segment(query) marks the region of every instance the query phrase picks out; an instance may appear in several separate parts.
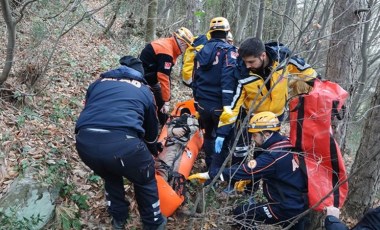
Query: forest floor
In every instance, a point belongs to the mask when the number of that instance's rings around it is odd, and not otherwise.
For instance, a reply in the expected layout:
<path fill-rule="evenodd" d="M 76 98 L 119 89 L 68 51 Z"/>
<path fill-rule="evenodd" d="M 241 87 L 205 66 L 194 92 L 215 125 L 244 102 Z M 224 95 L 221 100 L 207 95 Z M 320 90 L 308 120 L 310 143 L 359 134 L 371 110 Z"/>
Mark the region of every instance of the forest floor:
<path fill-rule="evenodd" d="M 34 45 L 30 37 L 22 35 L 31 33 L 34 25 L 33 17 L 25 17 L 17 29 L 18 37 L 13 68 L 10 76 L 1 88 L 0 112 L 0 198 L 6 194 L 15 178 L 24 174 L 30 169 L 38 171 L 37 179 L 49 184 L 55 179 L 59 178 L 61 189 L 60 196 L 57 202 L 55 221 L 47 229 L 67 228 L 92 229 L 110 229 L 110 218 L 107 212 L 102 180 L 83 164 L 77 154 L 75 147 L 74 126 L 77 118 L 82 109 L 87 86 L 98 77 L 101 72 L 118 66 L 118 59 L 125 55 L 137 55 L 144 45 L 143 39 L 134 36 L 124 37 L 125 30 L 121 28 L 122 20 L 117 20 L 112 28 L 113 37 L 103 35 L 105 20 L 100 12 L 90 19 L 80 23 L 59 40 L 56 47 L 53 46 L 56 41 L 53 35 L 44 38 L 39 45 Z M 217 223 L 218 216 L 223 212 L 209 209 L 205 215 L 190 218 L 189 213 L 191 207 L 191 199 L 173 217 L 169 218 L 168 229 L 187 229 L 192 220 L 195 229 L 220 229 L 221 223 Z M 172 76 L 173 97 L 173 103 L 189 99 L 191 95 L 190 89 L 184 86 L 179 78 L 179 66 L 181 61 L 179 59 Z M 131 202 L 130 209 L 130 216 L 127 229 L 142 229 L 131 185 L 128 181 L 124 187 Z M 54 54 L 45 74 L 41 76 L 49 53 L 54 50 Z M 189 190 L 192 199 L 201 188 L 199 184 L 193 184 Z M 5 60 L 5 47 L 0 49 L 1 60 Z M 6 44 L 6 38 L 4 33 L 0 38 L 1 44 Z M 216 205 L 215 195 L 211 195 L 210 200 Z M 94 0 L 93 8 L 99 3 Z M 195 165 L 202 165 L 202 160 Z"/>
<path fill-rule="evenodd" d="M 87 86 L 98 77 L 101 72 L 118 66 L 118 59 L 125 55 L 137 55 L 144 46 L 143 38 L 131 36 L 126 38 L 121 19 L 117 19 L 112 29 L 113 37 L 103 35 L 105 20 L 101 13 L 79 24 L 61 38 L 56 47 L 52 46 L 55 42 L 54 37 L 47 37 L 38 46 L 34 46 L 28 36 L 22 36 L 32 28 L 32 18 L 26 17 L 18 28 L 18 38 L 14 66 L 10 77 L 0 89 L 0 99 L 0 198 L 7 192 L 14 179 L 26 172 L 29 167 L 38 171 L 38 179 L 47 183 L 60 177 L 61 195 L 57 203 L 55 222 L 46 229 L 58 229 L 65 224 L 61 217 L 67 215 L 71 218 L 67 223 L 74 229 L 76 221 L 80 221 L 80 229 L 110 229 L 110 218 L 107 212 L 102 181 L 79 159 L 75 148 L 74 125 L 82 108 Z M 190 216 L 189 214 L 197 195 L 201 193 L 203 187 L 195 182 L 188 185 L 188 201 L 168 220 L 168 229 L 195 229 L 230 229 L 227 223 L 229 214 L 233 206 L 242 199 L 242 195 L 236 195 L 232 198 L 227 198 L 220 193 L 225 183 L 205 196 L 207 211 Z M 173 99 L 172 106 L 177 102 L 191 98 L 191 90 L 181 83 L 179 69 L 181 60 L 179 60 L 172 74 Z M 130 218 L 126 229 L 141 229 L 141 226 L 131 184 L 127 182 L 125 188 L 131 203 L 130 208 Z M 50 52 L 53 48 L 55 52 L 45 74 L 40 76 L 48 57 L 43 52 Z M 205 169 L 201 155 L 195 163 L 194 173 Z M 6 36 L 0 35 L 0 44 L 6 44 Z M 4 60 L 5 51 L 2 47 L 0 60 Z M 93 7 L 99 4 L 95 1 Z"/>

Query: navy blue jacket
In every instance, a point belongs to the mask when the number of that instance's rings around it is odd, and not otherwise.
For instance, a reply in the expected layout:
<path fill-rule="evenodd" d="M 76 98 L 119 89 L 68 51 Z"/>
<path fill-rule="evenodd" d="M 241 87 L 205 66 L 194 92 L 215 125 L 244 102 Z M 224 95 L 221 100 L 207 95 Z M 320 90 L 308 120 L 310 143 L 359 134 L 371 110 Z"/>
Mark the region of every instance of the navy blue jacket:
<path fill-rule="evenodd" d="M 326 230 L 348 230 L 350 229 L 337 218 L 334 216 L 332 216 L 330 215 L 325 218 L 325 225 L 324 225 Z"/>
<path fill-rule="evenodd" d="M 200 104 L 209 108 L 221 109 L 223 106 L 227 106 L 231 104 L 236 87 L 237 87 L 238 79 L 235 75 L 236 63 L 237 55 L 237 48 L 222 40 L 213 38 L 209 40 L 201 50 L 195 55 L 195 65 L 196 67 L 193 74 L 193 81 L 192 86 L 195 100 Z"/>
<path fill-rule="evenodd" d="M 285 211 L 298 210 L 302 210 L 307 207 L 304 195 L 307 190 L 306 183 L 306 177 L 299 167 L 293 156 L 291 149 L 292 146 L 288 139 L 277 132 L 272 133 L 274 134 L 260 147 L 264 150 L 259 153 L 255 151 L 258 155 L 255 160 L 253 160 L 240 166 L 239 165 L 224 169 L 223 174 L 224 179 L 230 179 L 232 174 L 234 180 L 248 180 L 250 179 L 256 181 L 263 180 L 263 188 L 264 194 L 268 200 L 269 206 L 273 204 L 279 205 L 281 209 Z"/>
<path fill-rule="evenodd" d="M 154 143 L 158 135 L 158 123 L 155 104 L 152 92 L 146 84 L 141 73 L 131 68 L 124 66 L 118 68 L 101 74 L 99 79 L 97 80 L 88 87 L 86 97 L 86 104 L 77 121 L 75 130 L 77 131 L 83 128 L 98 128 L 135 131 L 140 138 L 144 138 L 147 143 Z"/>
<path fill-rule="evenodd" d="M 380 207 L 376 207 L 378 208 L 371 209 L 367 211 L 363 217 L 352 229 L 353 230 L 375 230 L 380 229 Z M 337 218 L 334 216 L 328 215 L 325 219 L 325 226 L 326 230 L 349 230 L 349 228 L 342 222 Z"/>

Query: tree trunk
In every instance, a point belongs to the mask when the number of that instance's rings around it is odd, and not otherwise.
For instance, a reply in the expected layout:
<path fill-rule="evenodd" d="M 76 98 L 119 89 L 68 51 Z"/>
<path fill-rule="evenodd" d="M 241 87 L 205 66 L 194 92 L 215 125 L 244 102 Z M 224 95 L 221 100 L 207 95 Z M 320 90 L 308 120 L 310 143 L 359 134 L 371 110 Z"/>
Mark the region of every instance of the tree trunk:
<path fill-rule="evenodd" d="M 379 194 L 380 188 L 380 151 L 379 138 L 380 122 L 377 121 L 380 116 L 380 82 L 378 79 L 375 93 L 372 100 L 370 110 L 365 114 L 366 120 L 364 129 L 365 131 L 361 139 L 360 145 L 356 155 L 354 163 L 350 173 L 357 172 L 349 182 L 349 186 L 350 188 L 348 198 L 349 198 L 345 206 L 345 211 L 350 217 L 359 218 L 361 217 L 362 213 L 372 206 L 378 199 L 377 195 Z"/>
<path fill-rule="evenodd" d="M 228 4 L 226 0 L 221 0 L 221 14 L 220 16 L 227 18 L 228 16 L 228 10 L 230 7 L 229 2 Z"/>
<path fill-rule="evenodd" d="M 186 3 L 187 10 L 186 13 L 186 18 L 185 25 L 194 35 L 198 35 L 200 32 L 200 22 L 196 14 L 196 12 L 200 11 L 201 5 L 201 4 L 200 0 L 188 0 Z"/>
<path fill-rule="evenodd" d="M 296 4 L 296 0 L 287 0 L 285 8 L 285 14 L 291 18 L 292 18 L 292 15 L 289 13 L 292 12 L 292 8 L 294 8 Z M 281 41 L 283 41 L 284 36 L 287 29 L 286 29 L 289 22 L 289 19 L 287 17 L 283 16 L 282 17 L 282 26 L 281 33 L 278 40 Z"/>
<path fill-rule="evenodd" d="M 157 13 L 157 9 L 158 1 L 156 0 L 150 0 L 149 2 L 147 20 L 146 27 L 145 42 L 149 42 L 153 40 L 154 40 L 155 36 L 156 26 Z"/>
<path fill-rule="evenodd" d="M 117 18 L 117 16 L 119 13 L 120 8 L 122 1 L 120 0 L 118 0 L 115 5 L 113 11 L 114 9 L 114 13 L 111 19 L 105 29 L 103 33 L 106 34 L 107 34 L 111 31 L 110 30 Z"/>
<path fill-rule="evenodd" d="M 0 77 L 0 85 L 2 85 L 7 79 L 11 70 L 13 62 L 14 55 L 14 51 L 16 40 L 16 24 L 12 17 L 12 13 L 9 4 L 8 0 L 0 0 L 0 3 L 3 16 L 7 29 L 7 36 L 6 57 L 4 67 Z"/>
<path fill-rule="evenodd" d="M 157 13 L 158 17 L 157 20 L 157 24 L 161 25 L 162 27 L 166 27 L 167 22 L 166 22 L 170 8 L 172 5 L 172 1 L 168 0 L 166 0 L 161 3 L 160 4 L 160 9 Z"/>
<path fill-rule="evenodd" d="M 360 34 L 359 25 L 355 24 L 360 20 L 354 12 L 359 4 L 359 0 L 352 1 L 340 0 L 336 0 L 333 10 L 333 17 L 334 19 L 332 27 L 330 44 L 327 56 L 326 78 L 336 81 L 345 89 L 350 89 L 355 75 L 356 68 L 355 64 L 358 58 L 357 53 L 358 48 L 357 44 L 360 39 Z M 338 123 L 333 122 L 333 127 L 335 127 L 335 137 L 344 153 L 345 149 L 344 143 L 348 122 L 347 112 L 343 121 Z M 322 215 L 314 212 L 313 211 L 311 221 L 312 219 L 311 225 L 309 229 L 318 229 L 321 225 L 321 221 Z M 349 101 L 345 104 L 349 111 L 350 105 Z"/>
<path fill-rule="evenodd" d="M 193 29 L 192 31 L 195 36 L 201 33 L 204 33 L 200 31 L 201 26 L 201 22 L 199 16 L 196 15 L 195 12 L 200 12 L 202 11 L 202 7 L 203 5 L 201 0 L 195 0 L 195 4 L 194 9 L 195 7 L 194 18 L 194 22 Z"/>
<path fill-rule="evenodd" d="M 265 0 L 260 0 L 259 9 L 259 13 L 257 21 L 256 36 L 256 37 L 261 39 L 262 37 L 264 23 L 265 7 Z"/>
<path fill-rule="evenodd" d="M 239 15 L 241 16 L 239 20 L 239 18 L 237 18 L 240 22 L 238 26 L 236 28 L 236 33 L 235 38 L 234 40 L 238 43 L 240 43 L 243 37 L 244 32 L 247 28 L 247 21 L 250 5 L 250 1 L 246 0 L 241 0 L 240 3 L 241 4 L 240 7 Z"/>
<path fill-rule="evenodd" d="M 360 8 L 360 0 L 349 1 L 343 0 L 336 0 L 333 10 L 333 18 L 335 19 L 332 26 L 331 38 L 327 57 L 326 70 L 326 78 L 333 80 L 338 83 L 344 88 L 352 93 L 357 69 L 356 63 L 358 63 L 360 38 L 361 38 L 359 18 L 355 11 Z M 346 151 L 345 140 L 348 124 L 349 114 L 346 114 L 344 120 L 338 124 L 334 124 L 335 130 L 335 137 L 344 152 Z M 347 111 L 351 111 L 351 104 L 349 101 L 346 103 Z"/>
<path fill-rule="evenodd" d="M 323 14 L 321 14 L 320 18 L 317 22 L 321 28 L 317 28 L 318 32 L 314 38 L 315 40 L 314 44 L 310 44 L 314 46 L 309 46 L 306 50 L 314 49 L 313 50 L 313 52 L 310 52 L 306 60 L 308 60 L 309 64 L 311 64 L 321 62 L 321 60 L 325 61 L 326 56 L 326 52 L 323 52 L 323 47 L 322 43 L 324 43 L 324 39 L 320 39 L 325 36 L 326 33 L 328 33 L 328 22 L 330 22 L 331 14 L 331 12 L 333 8 L 333 2 L 329 3 L 325 3 L 325 5 L 323 9 Z"/>
<path fill-rule="evenodd" d="M 259 9 L 258 5 L 260 5 L 256 2 L 251 4 L 252 5 L 252 9 L 250 9 L 251 14 L 250 16 L 249 27 L 250 25 L 248 36 L 249 37 L 255 36 L 257 27 L 257 20 Z"/>
<path fill-rule="evenodd" d="M 239 24 L 239 14 L 235 14 L 231 16 L 232 20 L 229 20 L 231 28 L 231 31 L 235 38 L 236 41 L 237 32 Z M 234 2 L 233 7 L 233 11 L 236 12 L 240 12 L 241 2 L 243 0 L 238 0 Z"/>
<path fill-rule="evenodd" d="M 363 31 L 363 37 L 361 47 L 361 51 L 362 65 L 360 77 L 358 81 L 358 85 L 355 93 L 354 96 L 352 104 L 353 106 L 352 112 L 354 116 L 357 114 L 359 108 L 361 103 L 358 102 L 363 100 L 361 100 L 367 80 L 368 76 L 368 71 L 367 71 L 369 67 L 368 64 L 368 49 L 371 44 L 368 44 L 369 33 L 370 25 L 370 21 L 372 16 L 371 9 L 373 5 L 373 0 L 369 0 L 368 2 L 368 6 L 370 10 L 366 16 L 365 23 Z"/>

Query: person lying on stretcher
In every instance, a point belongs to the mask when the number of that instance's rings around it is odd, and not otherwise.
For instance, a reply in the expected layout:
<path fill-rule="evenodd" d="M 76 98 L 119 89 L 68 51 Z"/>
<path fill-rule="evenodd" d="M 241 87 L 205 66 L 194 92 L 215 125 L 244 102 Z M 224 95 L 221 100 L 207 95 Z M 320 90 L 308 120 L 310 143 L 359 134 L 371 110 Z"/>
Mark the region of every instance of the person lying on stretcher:
<path fill-rule="evenodd" d="M 165 124 L 168 126 L 167 136 L 163 144 L 163 149 L 156 159 L 155 165 L 157 173 L 163 177 L 166 181 L 170 181 L 173 173 L 178 171 L 180 165 L 180 161 L 182 154 L 185 149 L 188 142 L 191 138 L 193 134 L 199 130 L 199 126 L 198 121 L 195 117 L 191 115 L 186 111 L 181 111 L 181 116 L 174 118 Z"/>

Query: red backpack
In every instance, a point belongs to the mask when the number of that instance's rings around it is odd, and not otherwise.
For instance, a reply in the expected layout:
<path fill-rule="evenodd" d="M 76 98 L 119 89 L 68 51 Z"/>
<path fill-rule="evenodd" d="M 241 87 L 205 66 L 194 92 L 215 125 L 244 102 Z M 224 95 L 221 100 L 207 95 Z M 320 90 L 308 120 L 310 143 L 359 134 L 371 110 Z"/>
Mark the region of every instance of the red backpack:
<path fill-rule="evenodd" d="M 339 146 L 332 135 L 331 121 L 335 117 L 342 119 L 339 114 L 344 108 L 344 103 L 348 96 L 347 92 L 337 84 L 329 81 L 323 81 L 316 79 L 314 85 L 313 89 L 310 93 L 297 96 L 291 99 L 289 103 L 290 119 L 290 140 L 296 149 L 304 152 L 295 156 L 300 164 L 301 169 L 307 174 L 308 193 L 309 207 L 317 211 L 321 211 L 328 206 L 342 207 L 347 196 L 348 190 L 348 182 L 340 183 L 347 179 L 346 170 Z M 319 205 L 316 204 L 326 197 Z M 338 186 L 332 193 L 330 192 L 337 186 Z"/>

